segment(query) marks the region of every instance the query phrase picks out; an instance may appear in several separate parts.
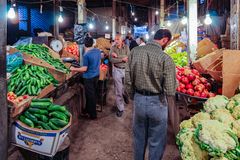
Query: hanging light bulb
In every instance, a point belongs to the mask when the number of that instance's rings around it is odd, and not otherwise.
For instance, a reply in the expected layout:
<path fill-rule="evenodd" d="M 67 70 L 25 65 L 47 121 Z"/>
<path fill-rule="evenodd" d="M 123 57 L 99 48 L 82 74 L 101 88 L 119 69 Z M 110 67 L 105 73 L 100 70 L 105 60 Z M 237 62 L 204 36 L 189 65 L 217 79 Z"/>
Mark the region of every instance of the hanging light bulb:
<path fill-rule="evenodd" d="M 15 11 L 13 7 L 10 7 L 10 8 L 7 15 L 9 17 L 7 18 L 13 19 L 17 16 L 16 15 Z"/>
<path fill-rule="evenodd" d="M 204 22 L 207 26 L 208 25 L 212 24 L 212 20 L 209 14 L 207 14 L 205 19 Z"/>
<path fill-rule="evenodd" d="M 135 17 L 134 20 L 135 22 L 139 20 Z"/>
<path fill-rule="evenodd" d="M 188 21 L 186 16 L 184 16 L 181 21 L 182 24 L 185 25 L 187 24 L 187 20 Z"/>
<path fill-rule="evenodd" d="M 109 30 L 109 26 L 107 24 L 105 27 L 105 30 Z"/>
<path fill-rule="evenodd" d="M 155 15 L 159 15 L 159 12 L 158 9 L 155 13 Z"/>
<path fill-rule="evenodd" d="M 152 31 L 151 34 L 154 35 L 155 33 L 156 32 Z"/>
<path fill-rule="evenodd" d="M 166 25 L 169 27 L 173 24 L 169 21 L 168 20 Z"/>
<path fill-rule="evenodd" d="M 94 26 L 91 22 L 88 26 L 88 27 L 91 31 L 94 27 Z"/>
<path fill-rule="evenodd" d="M 145 36 L 146 40 L 149 40 L 149 34 L 146 34 Z"/>
<path fill-rule="evenodd" d="M 61 14 L 60 14 L 58 18 L 58 22 L 61 23 L 64 21 L 64 20 Z"/>
<path fill-rule="evenodd" d="M 133 16 L 136 14 L 132 11 L 131 14 Z"/>

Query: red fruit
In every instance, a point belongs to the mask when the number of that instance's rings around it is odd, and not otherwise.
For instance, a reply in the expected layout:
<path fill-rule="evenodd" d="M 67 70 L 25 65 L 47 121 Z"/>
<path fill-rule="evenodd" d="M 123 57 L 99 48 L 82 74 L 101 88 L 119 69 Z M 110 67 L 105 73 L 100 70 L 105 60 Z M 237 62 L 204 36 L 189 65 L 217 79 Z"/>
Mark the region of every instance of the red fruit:
<path fill-rule="evenodd" d="M 182 93 L 186 93 L 188 91 L 186 89 L 182 89 L 181 91 Z"/>
<path fill-rule="evenodd" d="M 187 84 L 186 87 L 186 89 L 193 89 L 193 85 L 191 84 Z"/>
<path fill-rule="evenodd" d="M 190 80 L 188 81 L 192 81 L 195 80 L 196 76 L 192 74 L 190 74 L 186 77 Z"/>
<path fill-rule="evenodd" d="M 205 98 L 207 98 L 208 95 L 204 92 L 202 92 L 200 97 Z"/>
<path fill-rule="evenodd" d="M 201 93 L 198 91 L 194 93 L 194 96 L 199 97 L 201 96 Z"/>
<path fill-rule="evenodd" d="M 180 89 L 185 89 L 185 84 L 181 83 L 179 85 Z"/>
<path fill-rule="evenodd" d="M 195 79 L 192 83 L 195 87 L 196 86 L 200 84 L 200 80 L 199 79 Z"/>
<path fill-rule="evenodd" d="M 176 90 L 179 92 L 181 91 L 181 88 L 179 87 L 178 86 Z"/>
<path fill-rule="evenodd" d="M 28 97 L 29 96 L 25 95 L 24 94 L 23 99 L 27 99 Z"/>
<path fill-rule="evenodd" d="M 178 70 L 177 75 L 182 76 L 183 74 L 183 72 L 179 71 Z"/>
<path fill-rule="evenodd" d="M 181 80 L 181 76 L 180 75 L 176 75 L 177 80 L 180 81 Z"/>
<path fill-rule="evenodd" d="M 203 77 L 202 78 L 201 76 L 200 81 L 205 84 L 206 82 L 207 84 L 207 79 Z"/>
<path fill-rule="evenodd" d="M 189 81 L 187 77 L 183 77 L 181 80 L 181 82 L 185 84 L 189 84 Z"/>
<path fill-rule="evenodd" d="M 200 75 L 198 71 L 195 69 L 193 69 L 192 72 L 194 75 L 199 76 Z"/>
<path fill-rule="evenodd" d="M 203 91 L 205 88 L 206 87 L 202 84 L 200 84 L 194 87 L 194 88 L 196 91 L 203 92 Z"/>
<path fill-rule="evenodd" d="M 184 72 L 185 69 L 180 67 L 179 67 L 177 68 L 180 72 Z"/>
<path fill-rule="evenodd" d="M 211 92 L 209 92 L 208 96 L 209 98 L 214 97 L 217 95 Z"/>
<path fill-rule="evenodd" d="M 218 94 L 222 95 L 222 88 L 219 88 L 217 92 Z"/>
<path fill-rule="evenodd" d="M 211 90 L 211 84 L 210 83 L 206 83 L 205 85 L 204 83 L 205 88 L 209 91 Z"/>
<path fill-rule="evenodd" d="M 194 95 L 194 90 L 192 89 L 188 89 L 187 91 L 187 95 L 188 94 L 192 96 Z"/>

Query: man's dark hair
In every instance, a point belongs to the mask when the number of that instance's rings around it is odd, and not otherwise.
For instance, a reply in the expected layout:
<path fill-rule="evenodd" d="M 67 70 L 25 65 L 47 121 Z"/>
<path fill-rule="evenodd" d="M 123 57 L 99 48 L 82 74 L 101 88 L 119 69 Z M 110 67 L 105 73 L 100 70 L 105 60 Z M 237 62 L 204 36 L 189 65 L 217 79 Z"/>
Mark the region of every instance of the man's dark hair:
<path fill-rule="evenodd" d="M 94 42 L 93 38 L 91 37 L 89 37 L 87 36 L 84 41 L 85 48 L 86 46 L 88 48 L 93 46 Z"/>
<path fill-rule="evenodd" d="M 167 29 L 160 29 L 155 33 L 154 38 L 154 40 L 160 40 L 166 37 L 170 40 L 171 40 L 172 36 L 170 31 Z"/>
<path fill-rule="evenodd" d="M 145 39 L 142 37 L 139 39 L 144 42 L 145 42 Z"/>

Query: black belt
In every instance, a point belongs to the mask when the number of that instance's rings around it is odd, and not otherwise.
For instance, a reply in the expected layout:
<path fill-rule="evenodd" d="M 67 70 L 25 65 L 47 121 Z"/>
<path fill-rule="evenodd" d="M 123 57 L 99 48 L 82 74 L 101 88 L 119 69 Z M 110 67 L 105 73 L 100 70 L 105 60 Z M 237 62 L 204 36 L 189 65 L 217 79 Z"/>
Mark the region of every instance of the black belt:
<path fill-rule="evenodd" d="M 136 93 L 138 93 L 145 96 L 152 96 L 161 95 L 161 93 L 154 93 L 149 91 L 143 90 L 139 90 L 135 89 Z"/>
<path fill-rule="evenodd" d="M 125 69 L 125 67 L 120 67 L 115 65 L 113 66 L 119 69 Z"/>

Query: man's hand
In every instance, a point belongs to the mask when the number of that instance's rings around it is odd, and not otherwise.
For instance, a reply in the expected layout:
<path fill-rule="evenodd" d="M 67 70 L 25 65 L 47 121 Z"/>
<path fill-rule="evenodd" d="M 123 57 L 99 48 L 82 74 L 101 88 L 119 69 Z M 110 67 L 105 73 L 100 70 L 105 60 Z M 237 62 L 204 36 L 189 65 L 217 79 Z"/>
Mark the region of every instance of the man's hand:
<path fill-rule="evenodd" d="M 126 57 L 121 60 L 126 63 L 127 61 L 128 63 L 128 57 Z"/>
<path fill-rule="evenodd" d="M 112 58 L 117 58 L 119 56 L 115 53 L 111 53 Z"/>
<path fill-rule="evenodd" d="M 70 68 L 71 73 L 72 72 L 77 72 L 76 68 L 72 66 Z"/>

